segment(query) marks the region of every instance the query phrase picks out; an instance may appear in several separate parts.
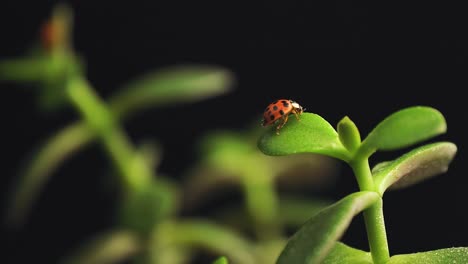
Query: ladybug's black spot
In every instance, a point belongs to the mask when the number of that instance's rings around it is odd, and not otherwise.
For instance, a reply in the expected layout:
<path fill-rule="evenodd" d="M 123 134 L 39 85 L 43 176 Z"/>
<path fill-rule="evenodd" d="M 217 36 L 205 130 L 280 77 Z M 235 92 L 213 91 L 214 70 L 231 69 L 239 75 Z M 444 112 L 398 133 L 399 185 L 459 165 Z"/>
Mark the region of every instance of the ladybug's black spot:
<path fill-rule="evenodd" d="M 274 112 L 275 111 L 279 109 L 278 108 L 275 104 L 273 107 Z"/>
<path fill-rule="evenodd" d="M 274 115 L 270 115 L 270 120 L 273 120 L 274 119 Z"/>
<path fill-rule="evenodd" d="M 288 107 L 289 105 L 289 103 L 285 100 L 283 100 L 281 101 L 284 107 Z"/>
<path fill-rule="evenodd" d="M 267 112 L 269 110 L 269 106 L 268 105 L 264 111 L 265 112 Z"/>
<path fill-rule="evenodd" d="M 281 110 L 278 112 L 282 115 L 284 115 L 284 111 L 282 110 Z"/>

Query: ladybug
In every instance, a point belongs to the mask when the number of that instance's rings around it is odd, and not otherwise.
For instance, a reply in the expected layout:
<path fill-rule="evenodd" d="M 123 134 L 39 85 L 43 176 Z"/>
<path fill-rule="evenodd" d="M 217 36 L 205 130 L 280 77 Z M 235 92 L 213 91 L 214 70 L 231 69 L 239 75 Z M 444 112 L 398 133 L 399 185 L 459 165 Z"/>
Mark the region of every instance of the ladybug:
<path fill-rule="evenodd" d="M 276 130 L 276 134 L 279 135 L 279 131 L 286 123 L 290 114 L 294 114 L 299 121 L 299 115 L 303 113 L 304 109 L 296 102 L 292 100 L 286 99 L 280 99 L 268 105 L 265 110 L 263 114 L 262 126 L 270 125 L 274 123 L 278 120 L 282 121 L 277 125 Z"/>

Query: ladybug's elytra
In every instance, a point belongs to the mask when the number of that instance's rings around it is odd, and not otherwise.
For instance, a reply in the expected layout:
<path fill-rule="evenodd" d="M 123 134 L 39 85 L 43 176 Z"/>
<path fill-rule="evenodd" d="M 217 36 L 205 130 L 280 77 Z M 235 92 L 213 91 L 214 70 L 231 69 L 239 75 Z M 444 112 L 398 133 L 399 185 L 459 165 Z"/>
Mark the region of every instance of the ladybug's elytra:
<path fill-rule="evenodd" d="M 276 120 L 281 120 L 276 129 L 276 134 L 279 135 L 279 130 L 287 123 L 288 117 L 291 113 L 295 115 L 298 121 L 299 119 L 299 115 L 303 113 L 304 109 L 296 102 L 292 100 L 286 99 L 280 99 L 270 104 L 264 111 L 262 125 L 265 126 L 273 124 Z"/>

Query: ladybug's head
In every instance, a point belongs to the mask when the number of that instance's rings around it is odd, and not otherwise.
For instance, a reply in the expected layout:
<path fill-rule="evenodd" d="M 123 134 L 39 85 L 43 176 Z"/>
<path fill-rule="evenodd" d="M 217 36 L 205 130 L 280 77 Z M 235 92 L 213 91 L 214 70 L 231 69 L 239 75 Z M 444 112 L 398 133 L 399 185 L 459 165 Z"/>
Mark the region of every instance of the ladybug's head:
<path fill-rule="evenodd" d="M 305 109 L 300 105 L 296 102 L 291 100 L 290 100 L 291 106 L 295 109 L 300 113 L 302 113 Z"/>

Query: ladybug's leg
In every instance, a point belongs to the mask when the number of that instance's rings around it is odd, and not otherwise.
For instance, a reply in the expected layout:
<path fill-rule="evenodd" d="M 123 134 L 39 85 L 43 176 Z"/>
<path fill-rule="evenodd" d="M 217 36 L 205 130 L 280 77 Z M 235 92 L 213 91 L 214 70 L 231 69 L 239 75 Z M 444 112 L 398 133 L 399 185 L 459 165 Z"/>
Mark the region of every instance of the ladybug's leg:
<path fill-rule="evenodd" d="M 280 121 L 281 121 L 279 125 L 277 126 L 276 130 L 276 134 L 278 135 L 280 134 L 279 131 L 286 123 L 288 119 L 288 115 L 283 115 L 285 116 L 282 116 Z"/>
<path fill-rule="evenodd" d="M 300 121 L 299 115 L 300 115 L 299 111 L 298 111 L 294 109 L 292 111 L 294 114 L 297 120 Z"/>

